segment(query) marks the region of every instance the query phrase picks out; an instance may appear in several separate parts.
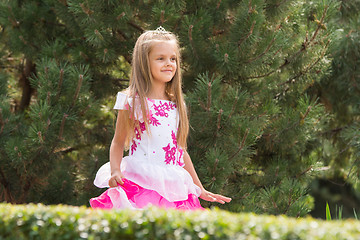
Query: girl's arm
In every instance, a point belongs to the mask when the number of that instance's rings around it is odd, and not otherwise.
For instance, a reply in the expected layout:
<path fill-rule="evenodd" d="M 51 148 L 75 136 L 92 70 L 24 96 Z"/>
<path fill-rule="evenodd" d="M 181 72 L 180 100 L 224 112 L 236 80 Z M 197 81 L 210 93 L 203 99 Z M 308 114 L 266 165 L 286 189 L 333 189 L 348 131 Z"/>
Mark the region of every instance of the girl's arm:
<path fill-rule="evenodd" d="M 127 112 L 124 110 L 120 110 L 119 109 L 117 118 L 116 123 L 115 133 L 111 143 L 110 150 L 110 159 L 111 177 L 109 181 L 109 186 L 112 187 L 117 187 L 119 183 L 120 185 L 124 184 L 122 179 L 124 178 L 123 174 L 121 172 L 120 165 L 123 157 L 123 153 L 127 134 Z"/>
<path fill-rule="evenodd" d="M 214 202 L 218 202 L 223 204 L 226 202 L 230 202 L 231 200 L 232 199 L 221 195 L 212 193 L 206 190 L 205 189 L 202 185 L 200 179 L 199 179 L 191 160 L 191 159 L 188 153 L 184 149 L 184 162 L 185 164 L 184 169 L 188 171 L 192 178 L 195 184 L 200 187 L 201 191 L 201 193 L 200 198 L 204 200 Z"/>

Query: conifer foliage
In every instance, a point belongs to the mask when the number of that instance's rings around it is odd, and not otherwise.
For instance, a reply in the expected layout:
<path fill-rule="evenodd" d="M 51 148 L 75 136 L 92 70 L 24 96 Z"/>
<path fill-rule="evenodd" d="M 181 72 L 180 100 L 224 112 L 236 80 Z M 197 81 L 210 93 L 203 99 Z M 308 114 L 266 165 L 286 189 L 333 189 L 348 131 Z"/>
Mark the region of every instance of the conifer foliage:
<path fill-rule="evenodd" d="M 0 135 L 0 199 L 10 202 L 41 201 L 47 203 L 63 203 L 86 204 L 86 199 L 97 194 L 92 182 L 96 169 L 108 159 L 107 154 L 113 131 L 113 113 L 109 111 L 112 106 L 116 92 L 126 87 L 132 50 L 136 39 L 145 29 L 155 29 L 160 25 L 178 35 L 182 49 L 182 64 L 186 102 L 189 109 L 191 128 L 188 150 L 203 183 L 207 189 L 230 196 L 234 200 L 225 207 L 234 211 L 249 211 L 304 216 L 312 207 L 312 199 L 306 191 L 312 175 L 321 169 L 322 163 L 313 153 L 321 147 L 320 134 L 325 129 L 329 117 L 315 95 L 309 90 L 327 74 L 331 61 L 327 54 L 332 45 L 333 29 L 328 23 L 337 11 L 340 2 L 333 0 L 297 1 L 293 0 L 189 1 L 114 1 L 82 0 L 4 1 L 0 4 L 1 48 L 1 72 Z"/>
<path fill-rule="evenodd" d="M 335 33 L 336 41 L 330 50 L 332 61 L 330 74 L 324 76 L 320 82 L 314 85 L 313 90 L 319 97 L 321 101 L 329 112 L 333 113 L 331 120 L 329 122 L 329 128 L 323 134 L 323 151 L 319 152 L 319 156 L 325 164 L 332 168 L 323 174 L 322 178 L 329 179 L 338 186 L 346 187 L 350 186 L 351 192 L 348 192 L 347 197 L 339 201 L 329 199 L 329 204 L 335 207 L 336 204 L 340 206 L 344 204 L 344 213 L 348 213 L 348 216 L 353 217 L 354 207 L 359 208 L 360 188 L 360 161 L 359 157 L 360 149 L 359 141 L 360 131 L 360 70 L 358 66 L 360 61 L 360 0 L 352 1 L 341 1 L 340 11 L 336 18 L 332 19 L 331 24 L 338 27 Z M 344 203 L 355 196 L 356 207 Z M 320 189 L 315 189 L 316 194 L 320 195 L 326 192 Z"/>

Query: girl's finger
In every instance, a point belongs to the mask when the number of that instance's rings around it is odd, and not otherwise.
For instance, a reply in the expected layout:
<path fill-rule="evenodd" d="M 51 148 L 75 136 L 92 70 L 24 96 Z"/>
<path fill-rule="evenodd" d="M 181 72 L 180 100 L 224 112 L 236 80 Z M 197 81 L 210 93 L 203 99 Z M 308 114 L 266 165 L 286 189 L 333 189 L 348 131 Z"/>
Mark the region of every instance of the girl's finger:
<path fill-rule="evenodd" d="M 219 202 L 218 198 L 217 198 L 216 194 L 214 194 L 210 192 L 209 192 L 208 196 L 212 199 L 212 202 Z"/>
<path fill-rule="evenodd" d="M 216 202 L 218 202 L 222 204 L 226 203 L 220 198 L 219 197 L 218 195 L 214 194 L 213 198 L 214 198 Z"/>
<path fill-rule="evenodd" d="M 212 194 L 215 199 L 216 197 L 216 201 L 223 204 L 226 202 L 230 202 L 231 200 L 232 199 L 227 197 L 217 194 L 210 193 Z"/>
<path fill-rule="evenodd" d="M 222 195 L 216 194 L 214 194 L 215 197 L 222 200 L 222 201 L 229 202 L 231 201 L 231 198 L 226 197 Z"/>
<path fill-rule="evenodd" d="M 123 178 L 117 177 L 116 178 L 116 182 L 121 185 L 125 184 L 124 183 L 122 179 Z"/>
<path fill-rule="evenodd" d="M 228 197 L 222 196 L 220 196 L 221 200 L 222 200 L 226 202 L 230 202 L 232 199 Z"/>
<path fill-rule="evenodd" d="M 217 199 L 214 197 L 210 195 L 208 196 L 210 197 L 212 202 L 217 202 Z"/>
<path fill-rule="evenodd" d="M 117 186 L 116 182 L 112 177 L 109 181 L 109 186 L 112 187 L 116 187 Z M 114 181 L 115 181 L 115 182 L 114 183 Z"/>

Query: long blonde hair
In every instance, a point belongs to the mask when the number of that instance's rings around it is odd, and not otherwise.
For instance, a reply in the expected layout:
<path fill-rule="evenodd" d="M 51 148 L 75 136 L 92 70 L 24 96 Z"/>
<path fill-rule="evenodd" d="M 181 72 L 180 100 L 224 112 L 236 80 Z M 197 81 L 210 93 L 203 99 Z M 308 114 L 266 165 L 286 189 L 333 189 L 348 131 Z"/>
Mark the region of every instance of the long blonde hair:
<path fill-rule="evenodd" d="M 149 54 L 154 44 L 166 41 L 174 41 L 176 45 L 176 62 L 177 68 L 174 76 L 171 81 L 166 83 L 165 93 L 170 100 L 176 103 L 179 114 L 179 125 L 177 135 L 177 144 L 186 149 L 186 143 L 189 130 L 189 121 L 182 91 L 182 78 L 180 66 L 181 59 L 178 40 L 176 36 L 172 33 L 167 31 L 160 31 L 157 30 L 153 31 L 147 31 L 140 35 L 136 42 L 132 56 L 132 66 L 129 87 L 126 93 L 134 100 L 139 97 L 141 110 L 146 129 L 149 130 L 147 113 L 148 107 L 146 98 L 150 90 L 153 79 L 150 68 Z M 137 121 L 135 121 L 135 105 L 137 101 L 133 101 L 133 105 L 129 118 L 129 126 L 128 143 L 129 143 L 133 135 L 132 129 L 139 127 Z"/>

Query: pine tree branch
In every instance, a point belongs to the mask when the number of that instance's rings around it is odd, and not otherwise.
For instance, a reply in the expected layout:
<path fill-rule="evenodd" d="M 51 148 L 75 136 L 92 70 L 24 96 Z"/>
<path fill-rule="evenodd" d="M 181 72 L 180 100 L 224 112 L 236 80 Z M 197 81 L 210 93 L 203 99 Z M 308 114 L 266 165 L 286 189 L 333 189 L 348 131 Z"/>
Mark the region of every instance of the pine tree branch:
<path fill-rule="evenodd" d="M 72 107 L 74 106 L 77 99 L 79 95 L 82 84 L 83 79 L 83 75 L 81 74 L 80 73 L 78 83 L 75 93 L 71 107 L 72 105 Z"/>
<path fill-rule="evenodd" d="M 22 35 L 20 35 L 19 38 L 24 44 L 32 47 L 36 50 L 38 50 L 36 51 L 40 50 L 40 47 L 37 46 L 31 42 L 26 41 Z"/>
<path fill-rule="evenodd" d="M 219 8 L 221 4 L 222 0 L 219 0 L 217 4 L 216 9 L 220 9 Z"/>
<path fill-rule="evenodd" d="M 218 30 L 214 29 L 212 35 L 215 36 L 221 35 L 225 33 L 225 30 L 224 29 Z"/>
<path fill-rule="evenodd" d="M 188 34 L 190 45 L 195 56 L 198 61 L 199 57 L 195 48 L 192 36 L 192 31 L 194 26 L 192 25 L 189 26 Z"/>
<path fill-rule="evenodd" d="M 208 86 L 207 101 L 207 108 L 206 106 L 207 111 L 211 111 L 210 110 L 212 99 L 211 90 L 211 86 L 212 86 L 211 82 L 212 81 L 208 82 Z"/>
<path fill-rule="evenodd" d="M 19 67 L 18 66 L 10 65 L 0 65 L 0 68 L 3 69 L 19 69 Z"/>
<path fill-rule="evenodd" d="M 320 29 L 323 28 L 324 28 L 323 20 L 324 22 L 324 20 L 329 6 L 327 5 L 326 4 L 324 11 L 320 20 L 320 22 L 318 22 L 318 26 L 311 39 L 310 38 L 310 42 L 314 41 L 314 40 L 318 34 Z"/>
<path fill-rule="evenodd" d="M 347 174 L 347 178 L 345 179 L 349 179 L 352 171 L 355 166 L 360 166 L 357 164 L 360 160 L 360 159 L 356 159 L 353 163 L 350 169 L 349 168 L 349 173 Z"/>
<path fill-rule="evenodd" d="M 78 149 L 77 147 L 73 147 L 69 146 L 64 148 L 54 150 L 53 153 L 57 153 L 66 154 L 72 152 L 76 150 L 78 150 Z"/>
<path fill-rule="evenodd" d="M 186 12 L 182 11 L 181 14 L 180 18 L 178 19 L 174 25 L 174 28 L 173 26 L 172 32 L 177 32 L 177 27 L 178 29 L 179 24 L 183 22 L 183 20 L 185 13 Z"/>
<path fill-rule="evenodd" d="M 161 10 L 160 15 L 160 24 L 158 25 L 162 26 L 164 24 L 165 20 L 165 15 L 164 17 L 165 11 L 166 10 Z"/>
<path fill-rule="evenodd" d="M 288 130 L 293 129 L 298 125 L 300 125 L 308 115 L 312 107 L 310 104 L 307 109 L 305 114 L 303 115 L 299 121 L 295 121 L 288 127 L 284 129 L 279 133 L 274 135 L 273 139 L 275 139 L 273 140 L 277 142 L 280 140 L 276 140 L 277 136 L 281 136 L 283 132 L 287 132 Z M 293 145 L 297 144 L 297 142 L 296 140 L 293 144 Z"/>
<path fill-rule="evenodd" d="M 63 140 L 63 134 L 65 123 L 66 120 L 69 115 L 65 113 L 64 112 L 60 127 L 59 134 L 58 138 L 61 140 Z"/>
<path fill-rule="evenodd" d="M 277 209 L 278 209 L 278 207 L 272 195 L 270 194 L 271 197 L 270 197 L 274 208 Z"/>
<path fill-rule="evenodd" d="M 290 193 L 289 194 L 287 206 L 284 212 L 282 213 L 285 214 L 289 211 L 289 210 L 291 206 L 296 202 L 294 201 L 296 201 L 300 198 L 294 199 L 296 200 L 292 199 L 291 195 L 292 196 L 291 194 L 293 193 L 293 189 L 290 189 Z"/>
<path fill-rule="evenodd" d="M 90 18 L 90 14 L 91 16 L 94 12 L 94 11 L 90 9 L 88 1 L 86 0 L 86 5 L 87 5 L 86 7 L 84 3 L 80 3 L 79 5 L 80 5 L 84 13 L 88 15 Z"/>
<path fill-rule="evenodd" d="M 325 135 L 332 134 L 330 135 L 337 134 L 342 131 L 347 127 L 345 125 L 344 127 L 334 128 L 336 129 L 331 129 L 327 131 L 323 132 L 321 132 L 321 135 Z M 351 124 L 346 125 L 348 126 Z"/>
<path fill-rule="evenodd" d="M 208 112 L 208 109 L 204 103 L 204 102 L 201 101 L 199 97 L 198 100 L 198 101 L 201 108 L 207 112 Z"/>
<path fill-rule="evenodd" d="M 322 60 L 325 54 L 330 42 L 330 40 L 329 39 L 323 50 L 320 57 L 314 62 L 308 65 L 305 69 L 301 71 L 296 75 L 292 77 L 286 81 L 277 85 L 279 87 L 283 85 L 291 83 L 295 83 L 295 80 L 300 77 L 307 74 L 320 60 Z M 283 93 L 286 93 L 289 89 L 288 87 Z M 279 95 L 278 93 L 277 96 Z"/>
<path fill-rule="evenodd" d="M 63 83 L 64 69 L 62 69 L 60 70 L 59 81 L 57 89 L 56 101 L 58 101 L 60 97 L 62 86 Z"/>
<path fill-rule="evenodd" d="M 246 36 L 238 41 L 238 48 L 240 48 L 241 44 L 247 39 L 248 39 L 253 32 L 253 31 L 256 21 L 254 20 L 251 27 L 250 26 L 250 30 Z"/>
<path fill-rule="evenodd" d="M 231 111 L 228 117 L 228 120 L 231 118 L 235 111 L 236 106 L 238 101 L 238 97 L 236 95 L 235 100 L 233 103 Z"/>
<path fill-rule="evenodd" d="M 57 0 L 65 6 L 68 7 L 67 0 Z"/>
<path fill-rule="evenodd" d="M 245 132 L 242 140 L 239 146 L 237 151 L 228 159 L 228 161 L 232 160 L 243 148 L 245 144 L 245 142 L 247 138 L 249 132 L 249 128 L 247 128 Z"/>
<path fill-rule="evenodd" d="M 2 108 L 0 108 L 0 126 L 1 124 L 0 131 L 0 135 L 3 133 L 4 127 L 7 122 L 7 120 L 4 121 L 3 118 L 2 112 Z"/>
<path fill-rule="evenodd" d="M 118 28 L 115 32 L 116 32 L 118 36 L 119 35 L 126 41 L 130 39 L 126 36 L 127 35 L 120 30 Z"/>
<path fill-rule="evenodd" d="M 275 41 L 275 38 L 273 38 L 263 53 L 260 54 L 254 58 L 248 60 L 246 63 L 250 63 L 257 60 L 263 56 L 268 52 Z"/>
<path fill-rule="evenodd" d="M 123 12 L 117 16 L 116 19 L 118 21 L 122 19 L 126 14 L 127 13 Z"/>
<path fill-rule="evenodd" d="M 112 30 L 113 34 L 116 38 L 122 42 L 125 41 L 129 41 L 129 39 L 124 32 L 118 29 L 116 31 Z M 131 57 L 128 55 L 124 55 L 126 54 L 122 55 L 129 64 L 131 64 Z"/>
<path fill-rule="evenodd" d="M 283 4 L 289 0 L 284 0 L 280 2 L 275 4 L 269 4 L 263 9 L 267 10 L 267 9 L 276 7 L 277 8 L 281 6 Z"/>
<path fill-rule="evenodd" d="M 294 55 L 289 58 L 286 58 L 283 64 L 276 69 L 265 74 L 256 76 L 252 76 L 245 78 L 248 79 L 256 79 L 266 77 L 270 75 L 283 68 L 291 62 L 291 61 L 287 59 L 293 59 L 297 57 L 300 53 L 308 49 L 308 47 L 312 45 L 313 44 L 315 39 L 319 33 L 320 29 L 324 28 L 323 22 L 327 12 L 328 8 L 328 6 L 326 6 L 323 13 L 320 22 L 319 20 L 318 26 L 310 40 L 309 40 L 307 35 L 306 35 L 304 43 L 302 44 L 300 49 Z M 329 40 L 325 48 L 326 50 L 329 43 Z"/>
<path fill-rule="evenodd" d="M 128 24 L 141 32 L 142 32 L 146 31 L 140 26 L 131 21 L 129 21 Z"/>
<path fill-rule="evenodd" d="M 296 176 L 297 179 L 308 172 L 312 170 L 313 166 L 311 166 L 309 167 L 300 173 L 299 172 Z"/>
<path fill-rule="evenodd" d="M 215 132 L 215 136 L 214 138 L 216 139 L 218 136 L 219 131 L 221 127 L 221 118 L 223 111 L 223 109 L 220 109 L 218 114 L 217 123 L 217 127 Z M 215 141 L 214 146 L 216 146 L 216 140 L 214 141 L 214 143 Z"/>
<path fill-rule="evenodd" d="M 252 35 L 256 21 L 254 20 L 247 35 L 243 38 L 238 41 L 238 48 L 240 48 L 241 44 Z M 255 9 L 256 5 L 253 9 L 252 5 L 252 2 L 253 1 L 249 0 L 248 9 L 248 14 L 250 14 L 256 11 Z M 248 15 L 248 19 L 249 21 L 249 17 Z"/>
<path fill-rule="evenodd" d="M 274 70 L 262 75 L 254 76 L 250 76 L 246 78 L 247 80 L 252 79 L 256 79 L 266 77 L 274 73 L 278 70 L 287 65 L 289 62 L 288 63 L 286 59 L 284 63 L 284 64 L 279 67 L 279 68 Z"/>

